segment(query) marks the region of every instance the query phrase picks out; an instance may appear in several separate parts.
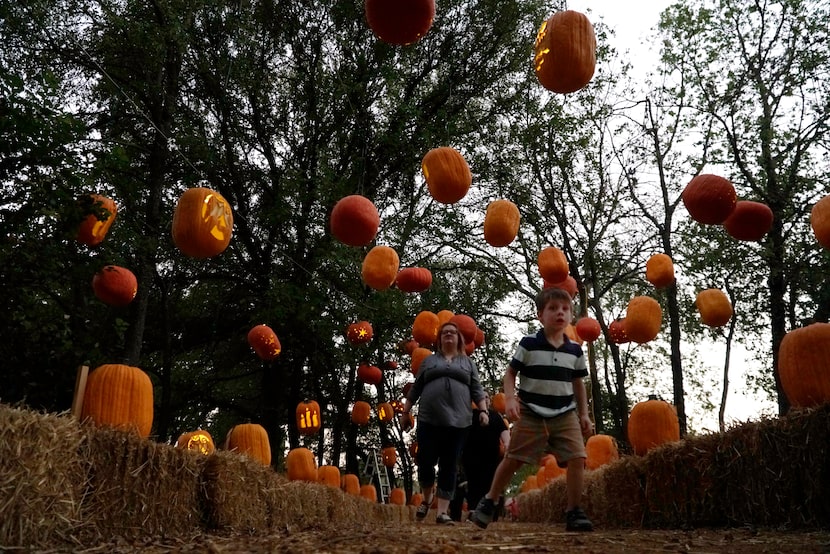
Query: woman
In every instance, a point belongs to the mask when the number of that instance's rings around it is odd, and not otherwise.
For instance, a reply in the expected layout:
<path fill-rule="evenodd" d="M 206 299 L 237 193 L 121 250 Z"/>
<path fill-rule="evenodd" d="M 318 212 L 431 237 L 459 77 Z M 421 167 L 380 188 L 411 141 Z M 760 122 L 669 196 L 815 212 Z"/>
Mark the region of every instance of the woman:
<path fill-rule="evenodd" d="M 472 421 L 472 401 L 476 401 L 481 425 L 487 425 L 489 421 L 487 398 L 481 385 L 476 365 L 465 353 L 465 338 L 454 323 L 446 322 L 439 328 L 436 352 L 425 359 L 421 364 L 414 384 L 404 402 L 404 413 L 400 415 L 402 427 L 408 426 L 408 414 L 414 404 L 419 401 L 417 434 L 419 481 L 424 499 L 415 514 L 420 521 L 425 518 L 433 501 L 433 497 L 438 497 L 436 523 L 452 525 L 454 520 L 447 513 L 456 483 L 458 459 Z M 438 467 L 437 476 L 435 469 L 436 463 Z"/>

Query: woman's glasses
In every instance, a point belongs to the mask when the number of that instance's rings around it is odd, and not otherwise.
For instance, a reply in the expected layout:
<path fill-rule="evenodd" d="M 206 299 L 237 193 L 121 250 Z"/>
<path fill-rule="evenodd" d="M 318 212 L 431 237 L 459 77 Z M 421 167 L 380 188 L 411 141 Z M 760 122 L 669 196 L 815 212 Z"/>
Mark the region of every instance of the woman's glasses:
<path fill-rule="evenodd" d="M 457 335 L 457 331 L 451 330 L 443 330 L 441 333 L 441 335 L 445 335 L 449 336 L 453 335 Z"/>

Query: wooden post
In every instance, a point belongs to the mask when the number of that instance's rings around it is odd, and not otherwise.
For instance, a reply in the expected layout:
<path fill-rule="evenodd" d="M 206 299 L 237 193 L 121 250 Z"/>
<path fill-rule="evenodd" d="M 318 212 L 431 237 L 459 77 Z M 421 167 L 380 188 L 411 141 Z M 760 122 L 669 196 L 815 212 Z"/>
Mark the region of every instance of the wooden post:
<path fill-rule="evenodd" d="M 71 412 L 72 416 L 79 420 L 83 406 L 85 392 L 89 370 L 89 366 L 85 365 L 80 365 L 77 372 Z"/>

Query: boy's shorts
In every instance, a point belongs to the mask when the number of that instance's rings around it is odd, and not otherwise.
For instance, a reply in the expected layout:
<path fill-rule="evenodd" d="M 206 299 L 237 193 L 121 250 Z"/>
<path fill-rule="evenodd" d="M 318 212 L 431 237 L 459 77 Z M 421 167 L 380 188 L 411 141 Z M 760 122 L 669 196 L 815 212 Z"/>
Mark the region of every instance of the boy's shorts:
<path fill-rule="evenodd" d="M 576 410 L 572 410 L 561 415 L 551 418 L 543 418 L 534 413 L 525 405 L 521 403 L 520 419 L 512 425 L 509 448 L 505 456 L 509 458 L 516 459 L 529 464 L 538 464 L 541 458 L 549 452 L 554 454 L 560 466 L 564 467 L 571 458 L 586 458 L 584 442 Z"/>

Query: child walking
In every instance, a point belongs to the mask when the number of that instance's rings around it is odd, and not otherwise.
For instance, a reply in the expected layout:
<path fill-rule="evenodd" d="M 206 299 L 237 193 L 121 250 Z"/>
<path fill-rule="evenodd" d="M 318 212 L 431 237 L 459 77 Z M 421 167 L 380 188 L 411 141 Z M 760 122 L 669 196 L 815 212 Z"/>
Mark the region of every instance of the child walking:
<path fill-rule="evenodd" d="M 588 375 L 585 359 L 581 346 L 568 339 L 564 331 L 572 321 L 572 299 L 566 291 L 555 288 L 544 288 L 535 298 L 538 318 L 544 327 L 534 335 L 525 336 L 520 341 L 503 379 L 507 416 L 513 423 L 509 447 L 494 476 L 489 490 L 476 507 L 470 518 L 478 527 L 486 528 L 493 518 L 496 503 L 516 471 L 526 464 L 536 464 L 548 452 L 553 452 L 560 464 L 567 464 L 566 488 L 567 494 L 566 531 L 593 531 L 593 525 L 579 505 L 582 495 L 586 454 L 583 437 L 591 434 L 592 424 L 588 414 L 587 395 L 583 378 Z M 517 389 L 516 382 L 517 375 L 522 375 Z"/>

